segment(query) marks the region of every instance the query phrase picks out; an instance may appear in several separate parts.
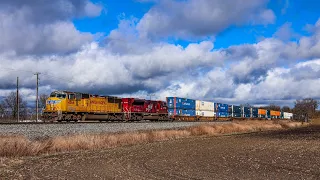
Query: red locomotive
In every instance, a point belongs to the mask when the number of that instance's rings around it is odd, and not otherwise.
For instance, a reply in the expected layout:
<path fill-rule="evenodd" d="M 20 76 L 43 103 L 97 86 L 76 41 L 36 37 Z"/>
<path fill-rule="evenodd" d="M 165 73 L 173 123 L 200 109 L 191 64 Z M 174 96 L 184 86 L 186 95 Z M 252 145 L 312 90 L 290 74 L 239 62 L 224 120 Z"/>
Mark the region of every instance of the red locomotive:
<path fill-rule="evenodd" d="M 140 99 L 130 98 L 122 98 L 122 111 L 124 114 L 124 119 L 129 120 L 138 120 L 136 121 L 143 120 L 164 120 L 168 119 L 167 107 L 166 102 L 160 101 L 156 101 Z"/>

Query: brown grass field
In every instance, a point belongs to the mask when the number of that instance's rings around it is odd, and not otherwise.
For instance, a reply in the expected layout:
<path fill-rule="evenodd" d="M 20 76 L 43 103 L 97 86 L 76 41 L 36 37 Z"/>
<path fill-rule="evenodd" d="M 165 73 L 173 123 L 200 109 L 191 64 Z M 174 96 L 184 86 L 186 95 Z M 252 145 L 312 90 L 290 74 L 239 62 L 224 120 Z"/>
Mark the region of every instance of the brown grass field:
<path fill-rule="evenodd" d="M 312 118 L 311 123 L 315 125 L 320 125 L 320 118 L 315 118 L 317 119 L 313 119 Z"/>
<path fill-rule="evenodd" d="M 27 155 L 38 154 L 37 156 L 12 157 L 14 152 L 7 152 L 1 155 L 11 156 L 0 158 L 0 179 L 74 179 L 78 180 L 87 179 L 182 179 L 313 179 L 320 179 L 320 126 L 288 122 L 271 122 L 243 122 L 214 126 L 201 126 L 178 130 L 173 130 L 102 135 L 86 135 L 66 137 L 59 137 L 51 139 L 50 145 L 46 145 L 48 140 L 41 140 L 44 142 L 30 142 L 17 137 L 15 146 L 10 146 L 12 151 L 17 152 L 30 149 L 26 147 L 21 149 L 21 142 L 25 146 L 35 143 L 28 153 L 18 155 Z M 66 153 L 53 153 L 60 151 L 71 151 Z M 39 155 L 39 148 L 45 154 Z"/>
<path fill-rule="evenodd" d="M 174 139 L 196 136 L 215 136 L 223 134 L 253 132 L 267 130 L 275 130 L 284 129 L 302 126 L 303 123 L 286 121 L 241 121 L 233 123 L 220 125 L 204 125 L 174 130 L 160 130 L 150 131 L 132 132 L 113 134 L 89 134 L 55 137 L 31 141 L 22 136 L 0 136 L 0 157 L 37 156 L 35 155 L 46 154 L 61 152 L 67 152 L 81 150 L 93 150 L 111 148 L 125 145 L 129 145 Z"/>

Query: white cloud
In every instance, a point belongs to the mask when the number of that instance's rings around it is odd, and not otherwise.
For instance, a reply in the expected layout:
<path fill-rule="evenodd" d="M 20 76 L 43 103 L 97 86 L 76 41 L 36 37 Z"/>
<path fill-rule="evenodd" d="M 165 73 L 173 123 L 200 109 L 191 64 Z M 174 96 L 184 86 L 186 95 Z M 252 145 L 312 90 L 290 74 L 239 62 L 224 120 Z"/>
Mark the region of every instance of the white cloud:
<path fill-rule="evenodd" d="M 89 1 L 88 1 L 85 6 L 84 9 L 86 15 L 90 17 L 95 17 L 100 15 L 102 11 L 103 7 L 102 9 L 102 6 L 100 6 Z"/>
<path fill-rule="evenodd" d="M 278 29 L 274 34 L 274 38 L 275 37 L 281 40 L 286 41 L 290 40 L 293 37 L 297 37 L 298 35 L 294 33 L 291 27 L 292 25 L 292 23 L 288 23 L 288 22 L 286 23 L 280 27 Z"/>
<path fill-rule="evenodd" d="M 76 17 L 87 16 L 91 17 L 100 15 L 102 7 L 85 0 L 78 1 L 70 0 L 44 2 L 40 0 L 28 1 L 15 0 L 11 1 L 5 0 L 7 1 L 1 1 L 0 5 L 4 8 L 0 8 L 0 20 L 1 24 L 0 29 L 0 35 L 1 39 L 0 44 L 0 52 L 5 52 L 12 51 L 18 54 L 43 54 L 66 53 L 77 51 L 82 45 L 93 41 L 93 35 L 89 33 L 83 33 L 77 30 L 71 20 Z"/>

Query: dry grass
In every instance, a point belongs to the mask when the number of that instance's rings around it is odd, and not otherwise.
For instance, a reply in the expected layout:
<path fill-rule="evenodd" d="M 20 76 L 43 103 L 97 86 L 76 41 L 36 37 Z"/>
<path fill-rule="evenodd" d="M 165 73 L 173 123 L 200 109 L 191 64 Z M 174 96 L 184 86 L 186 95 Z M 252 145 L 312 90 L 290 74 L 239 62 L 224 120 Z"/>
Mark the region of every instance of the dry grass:
<path fill-rule="evenodd" d="M 110 134 L 87 134 L 55 137 L 46 139 L 31 141 L 22 136 L 0 136 L 0 157 L 34 156 L 34 155 L 81 150 L 87 150 L 111 148 L 125 145 L 129 145 L 174 139 L 175 139 L 193 136 L 213 136 L 225 134 L 252 132 L 266 130 L 275 130 L 293 128 L 301 126 L 303 123 L 286 121 L 277 122 L 269 121 L 242 121 L 240 122 L 234 122 L 229 124 L 217 125 L 211 125 L 207 124 L 175 130 L 161 130 L 138 132 L 133 132 Z"/>
<path fill-rule="evenodd" d="M 320 125 L 320 118 L 314 118 L 316 119 L 312 119 L 311 122 L 312 124 L 316 125 Z"/>

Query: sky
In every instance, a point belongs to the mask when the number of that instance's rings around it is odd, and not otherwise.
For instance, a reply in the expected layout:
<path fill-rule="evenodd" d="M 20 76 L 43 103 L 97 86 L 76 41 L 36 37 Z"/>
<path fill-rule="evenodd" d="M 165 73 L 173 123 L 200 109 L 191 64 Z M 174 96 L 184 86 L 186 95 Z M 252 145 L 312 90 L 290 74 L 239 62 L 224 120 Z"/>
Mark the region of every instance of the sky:
<path fill-rule="evenodd" d="M 293 106 L 296 99 L 309 98 L 320 99 L 320 12 L 320 1 L 314 0 L 163 0 L 0 0 L 0 96 L 4 97 L 15 90 L 18 75 L 21 95 L 32 105 L 35 100 L 36 72 L 40 72 L 40 94 L 48 94 L 55 90 L 65 90 L 104 95 L 115 95 L 124 97 L 150 98 L 165 100 L 165 96 L 175 96 L 233 104 L 249 104 L 259 106 L 271 104 Z"/>

